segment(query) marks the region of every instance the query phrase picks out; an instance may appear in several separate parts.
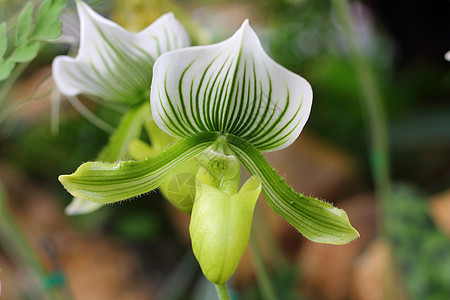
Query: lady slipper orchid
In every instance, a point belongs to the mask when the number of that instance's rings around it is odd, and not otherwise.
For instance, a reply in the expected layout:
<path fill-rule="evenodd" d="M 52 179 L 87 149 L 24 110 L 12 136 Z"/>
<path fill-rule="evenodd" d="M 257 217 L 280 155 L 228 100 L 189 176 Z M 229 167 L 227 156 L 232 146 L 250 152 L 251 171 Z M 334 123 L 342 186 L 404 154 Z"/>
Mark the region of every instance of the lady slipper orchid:
<path fill-rule="evenodd" d="M 323 201 L 297 193 L 276 172 L 265 159 L 261 152 L 278 150 L 287 147 L 298 137 L 308 118 L 312 102 L 312 89 L 307 81 L 276 63 L 265 53 L 256 34 L 246 20 L 241 27 L 231 38 L 214 45 L 193 47 L 176 50 L 161 55 L 154 65 L 150 99 L 153 118 L 160 128 L 180 140 L 156 155 L 137 161 L 125 161 L 114 163 L 90 162 L 81 165 L 74 174 L 60 176 L 59 180 L 72 195 L 103 203 L 110 203 L 134 197 L 157 188 L 172 170 L 184 162 L 200 155 L 197 177 L 197 189 L 192 212 L 190 231 L 194 252 L 206 276 L 214 283 L 221 284 L 231 276 L 247 244 L 253 210 L 261 186 L 264 197 L 271 209 L 283 217 L 308 239 L 316 242 L 334 244 L 345 244 L 357 238 L 359 234 L 351 225 L 345 212 Z M 238 191 L 239 176 L 236 170 L 241 163 L 254 177 Z"/>
<path fill-rule="evenodd" d="M 156 59 L 163 53 L 190 45 L 189 38 L 183 26 L 171 13 L 165 14 L 145 29 L 137 33 L 129 32 L 115 23 L 101 16 L 94 11 L 85 3 L 81 1 L 76 1 L 80 24 L 80 47 L 76 57 L 62 56 L 56 57 L 52 65 L 53 77 L 60 92 L 69 97 L 80 94 L 84 94 L 98 98 L 103 101 L 122 104 L 130 108 L 123 117 L 118 127 L 112 136 L 109 143 L 98 156 L 96 160 L 113 162 L 123 158 L 127 152 L 130 142 L 139 135 L 146 118 L 150 113 L 148 102 L 153 66 Z M 70 205 L 66 209 L 66 213 L 72 215 L 92 212 L 103 205 L 81 198 L 74 198 Z M 149 132 L 151 136 L 159 133 Z M 156 145 L 159 141 L 151 141 Z M 146 126 L 151 130 L 153 126 Z"/>

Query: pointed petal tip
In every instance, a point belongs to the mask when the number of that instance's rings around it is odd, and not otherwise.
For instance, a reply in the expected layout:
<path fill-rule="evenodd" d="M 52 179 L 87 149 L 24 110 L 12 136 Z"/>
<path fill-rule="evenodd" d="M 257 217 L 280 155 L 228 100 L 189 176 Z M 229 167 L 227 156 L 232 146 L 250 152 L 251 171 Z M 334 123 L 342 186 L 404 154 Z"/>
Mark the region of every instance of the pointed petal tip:
<path fill-rule="evenodd" d="M 237 31 L 243 31 L 248 28 L 252 28 L 251 27 L 249 23 L 249 19 L 245 19 L 242 24 L 239 30 Z"/>
<path fill-rule="evenodd" d="M 64 213 L 68 216 L 73 216 L 91 213 L 97 210 L 103 206 L 103 204 L 75 197 L 69 205 L 64 209 Z"/>

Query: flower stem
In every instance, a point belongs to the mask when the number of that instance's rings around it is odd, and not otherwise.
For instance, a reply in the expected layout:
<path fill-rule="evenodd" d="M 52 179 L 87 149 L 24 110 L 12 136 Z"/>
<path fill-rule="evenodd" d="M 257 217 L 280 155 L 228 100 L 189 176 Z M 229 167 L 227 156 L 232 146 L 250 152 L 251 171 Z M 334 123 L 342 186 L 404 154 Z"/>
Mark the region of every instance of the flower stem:
<path fill-rule="evenodd" d="M 40 295 L 40 299 L 49 299 L 54 300 L 58 299 L 54 292 L 45 288 L 44 283 L 44 279 L 47 275 L 43 267 L 37 258 L 31 247 L 14 220 L 8 215 L 6 213 L 0 212 L 0 239 L 3 243 L 5 250 L 13 261 L 19 266 L 24 266 L 29 274 L 34 286 L 34 291 L 36 295 Z"/>
<path fill-rule="evenodd" d="M 378 200 L 379 209 L 378 218 L 378 228 L 379 232 L 382 237 L 387 235 L 384 219 L 387 212 L 389 203 L 391 196 L 391 184 L 389 162 L 388 126 L 384 110 L 382 97 L 374 76 L 370 65 L 362 50 L 361 46 L 357 41 L 349 6 L 348 0 L 332 0 L 333 5 L 338 19 L 342 27 L 350 51 L 350 55 L 356 75 L 360 85 L 363 103 L 368 121 L 368 126 L 370 133 L 370 152 L 371 164 L 376 196 Z M 390 280 L 392 274 L 385 274 L 383 285 L 386 299 L 399 299 L 396 289 L 397 283 Z M 393 268 L 390 273 L 397 271 Z"/>
<path fill-rule="evenodd" d="M 220 300 L 230 300 L 230 298 L 227 286 L 226 287 L 226 283 L 222 283 L 224 284 L 216 284 L 215 286 Z"/>
<path fill-rule="evenodd" d="M 332 0 L 335 11 L 344 33 L 345 38 L 349 47 L 352 63 L 361 89 L 362 99 L 368 121 L 368 126 L 370 133 L 370 149 L 371 164 L 377 198 L 380 206 L 379 220 L 379 228 L 381 233 L 385 235 L 385 229 L 383 223 L 383 219 L 387 206 L 391 192 L 391 188 L 389 164 L 389 149 L 386 117 L 384 111 L 382 98 L 371 68 L 364 54 L 360 44 L 357 42 L 353 24 L 347 0 Z"/>
<path fill-rule="evenodd" d="M 261 293 L 264 300 L 273 300 L 277 299 L 275 295 L 275 292 L 266 269 L 260 252 L 258 243 L 254 234 L 251 234 L 250 239 L 251 248 L 252 252 L 252 256 L 254 260 L 255 268 L 258 282 Z"/>

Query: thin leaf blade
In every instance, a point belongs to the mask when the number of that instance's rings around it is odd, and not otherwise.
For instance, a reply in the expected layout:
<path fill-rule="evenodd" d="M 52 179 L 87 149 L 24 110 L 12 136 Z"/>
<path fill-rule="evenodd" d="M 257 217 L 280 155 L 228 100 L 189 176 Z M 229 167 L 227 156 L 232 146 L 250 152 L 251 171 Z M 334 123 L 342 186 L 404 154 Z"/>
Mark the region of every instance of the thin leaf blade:
<path fill-rule="evenodd" d="M 32 17 L 33 7 L 32 2 L 28 2 L 24 8 L 19 16 L 16 27 L 16 33 L 15 44 L 16 46 L 20 45 L 27 40 L 31 31 L 32 27 L 31 28 L 32 22 Z"/>

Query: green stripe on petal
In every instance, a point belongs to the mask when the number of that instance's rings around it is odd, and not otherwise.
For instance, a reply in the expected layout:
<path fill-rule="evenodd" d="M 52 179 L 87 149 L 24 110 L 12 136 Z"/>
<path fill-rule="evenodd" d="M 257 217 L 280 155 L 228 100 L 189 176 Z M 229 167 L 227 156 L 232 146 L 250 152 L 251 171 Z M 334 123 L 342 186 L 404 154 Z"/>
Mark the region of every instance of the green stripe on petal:
<path fill-rule="evenodd" d="M 270 208 L 285 219 L 307 238 L 315 242 L 340 245 L 345 244 L 359 237 L 359 233 L 352 227 L 346 214 L 343 210 L 334 207 L 330 204 L 311 197 L 305 196 L 294 191 L 285 181 L 270 165 L 259 151 L 251 144 L 243 139 L 232 135 L 227 135 L 227 139 L 234 153 L 238 158 L 244 167 L 253 175 L 259 175 L 262 181 L 263 190 L 263 194 Z"/>
<path fill-rule="evenodd" d="M 202 133 L 182 139 L 154 156 L 138 161 L 126 161 L 114 163 L 93 162 L 89 162 L 82 165 L 72 175 L 63 175 L 58 178 L 64 186 L 73 196 L 101 203 L 111 203 L 130 198 L 146 193 L 158 187 L 174 168 L 186 161 L 193 158 L 199 154 L 212 144 L 218 137 L 218 133 Z"/>
<path fill-rule="evenodd" d="M 80 19 L 80 48 L 77 57 L 60 56 L 55 59 L 52 66 L 55 82 L 62 93 L 68 96 L 72 96 L 83 93 L 101 98 L 108 101 L 131 104 L 147 100 L 149 95 L 149 89 L 154 61 L 162 53 L 190 45 L 189 38 L 184 28 L 175 18 L 172 13 L 165 14 L 141 32 L 137 33 L 131 33 L 110 20 L 104 18 L 92 10 L 88 5 L 81 1 L 77 1 L 78 12 Z"/>
<path fill-rule="evenodd" d="M 229 39 L 214 45 L 185 48 L 163 54 L 155 63 L 150 97 L 153 117 L 158 126 L 171 135 L 179 137 L 189 136 L 194 133 L 207 131 L 233 134 L 250 142 L 261 151 L 270 151 L 287 147 L 298 137 L 308 118 L 312 102 L 312 89 L 307 81 L 276 63 L 265 53 L 256 34 L 246 20 L 240 29 Z"/>

